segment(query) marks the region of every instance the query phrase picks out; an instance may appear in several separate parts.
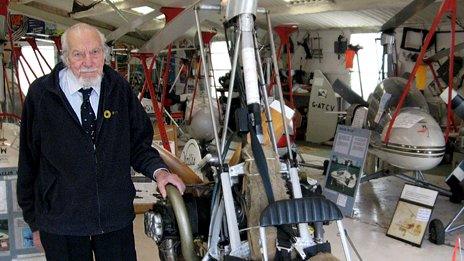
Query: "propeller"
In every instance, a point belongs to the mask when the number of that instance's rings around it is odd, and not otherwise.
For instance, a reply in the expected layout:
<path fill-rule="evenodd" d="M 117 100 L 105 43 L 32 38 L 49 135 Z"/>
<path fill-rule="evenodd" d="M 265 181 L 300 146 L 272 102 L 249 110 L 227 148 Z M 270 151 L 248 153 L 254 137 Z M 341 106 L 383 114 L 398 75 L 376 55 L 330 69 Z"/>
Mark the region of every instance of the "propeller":
<path fill-rule="evenodd" d="M 433 62 L 437 62 L 443 58 L 448 57 L 449 57 L 450 48 L 446 48 L 448 49 L 444 49 L 437 52 L 433 55 L 424 59 L 425 64 L 426 63 Z M 455 52 L 459 52 L 460 50 L 464 49 L 464 41 L 463 43 L 457 44 L 455 47 Z"/>
<path fill-rule="evenodd" d="M 387 32 L 392 31 L 420 11 L 428 6 L 434 2 L 436 1 L 434 0 L 413 0 L 413 1 L 382 25 L 381 30 L 383 32 Z"/>

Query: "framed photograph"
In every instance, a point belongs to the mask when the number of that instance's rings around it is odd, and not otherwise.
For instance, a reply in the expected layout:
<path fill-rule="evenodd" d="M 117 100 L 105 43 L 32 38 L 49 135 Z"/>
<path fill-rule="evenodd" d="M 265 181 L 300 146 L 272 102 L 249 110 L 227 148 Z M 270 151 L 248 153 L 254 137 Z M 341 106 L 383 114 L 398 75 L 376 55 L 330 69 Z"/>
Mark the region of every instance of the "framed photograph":
<path fill-rule="evenodd" d="M 428 30 L 415 28 L 404 27 L 403 30 L 402 39 L 400 47 L 405 50 L 416 52 L 420 52 L 422 46 L 429 31 Z M 436 34 L 434 34 L 432 38 L 429 46 L 428 49 L 435 44 L 436 40 Z"/>
<path fill-rule="evenodd" d="M 6 181 L 2 181 L 4 180 L 0 181 L 0 214 L 6 214 L 8 213 L 7 202 L 7 190 Z"/>
<path fill-rule="evenodd" d="M 354 161 L 349 159 L 343 158 L 339 158 L 334 155 L 331 162 L 329 170 L 327 174 L 327 180 L 325 186 L 330 189 L 346 195 L 351 197 L 355 196 L 356 187 L 361 171 L 361 166 L 359 166 L 359 162 L 352 162 Z"/>
<path fill-rule="evenodd" d="M 432 212 L 438 193 L 439 192 L 428 189 L 412 185 L 406 184 L 397 205 L 391 222 L 387 232 L 387 236 L 391 237 L 418 247 L 420 247 L 422 243 Z"/>
<path fill-rule="evenodd" d="M 7 219 L 4 219 L 0 220 L 0 253 L 8 252 L 9 253 L 10 248 L 10 244 L 9 240 L 10 238 L 9 230 L 8 221 Z"/>

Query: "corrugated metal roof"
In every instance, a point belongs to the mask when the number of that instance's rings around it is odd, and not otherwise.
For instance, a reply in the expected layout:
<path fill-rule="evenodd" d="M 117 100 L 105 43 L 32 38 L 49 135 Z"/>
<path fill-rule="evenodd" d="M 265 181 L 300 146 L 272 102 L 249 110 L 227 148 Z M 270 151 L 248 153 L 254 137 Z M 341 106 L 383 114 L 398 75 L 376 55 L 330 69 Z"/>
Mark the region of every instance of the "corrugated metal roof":
<path fill-rule="evenodd" d="M 271 11 L 271 19 L 274 26 L 279 24 L 294 23 L 298 24 L 300 28 L 308 30 L 319 30 L 339 28 L 372 28 L 372 30 L 378 30 L 382 25 L 412 1 L 410 0 L 335 0 L 330 2 L 305 5 L 289 5 L 285 0 L 259 0 L 258 5 Z M 186 7 L 196 2 L 198 0 L 126 0 L 117 4 L 132 5 L 147 5 L 153 7 L 165 6 L 168 5 L 182 7 Z M 408 20 L 404 25 L 417 24 L 422 24 L 425 28 L 429 27 L 439 8 L 442 2 L 439 1 L 432 4 L 413 17 Z M 96 20 L 115 27 L 126 26 L 124 21 L 115 11 L 111 10 L 103 14 L 95 11 L 85 16 L 91 19 Z M 70 0 L 57 1 L 47 0 L 40 1 L 32 1 L 32 3 L 41 3 L 45 6 L 50 6 L 56 9 L 62 9 L 61 14 L 65 14 L 70 11 L 63 10 L 63 6 L 69 6 Z M 217 24 L 218 28 L 221 28 L 221 20 L 222 16 L 217 12 L 210 12 L 208 19 Z M 458 16 L 464 23 L 464 0 L 457 0 Z M 124 13 L 130 21 L 134 20 L 139 16 L 128 9 Z M 263 15 L 259 14 L 257 17 L 260 25 L 265 25 L 265 19 Z M 95 2 L 92 0 L 79 0 L 80 4 L 87 5 Z M 146 25 L 138 29 L 145 30 L 153 30 L 154 26 Z M 108 7 L 104 0 L 94 8 Z M 219 3 L 219 0 L 203 0 L 207 3 Z M 449 19 L 445 18 L 441 20 L 447 23 Z M 444 27 L 440 29 L 449 29 Z M 150 23 L 154 25 L 157 23 Z"/>
<path fill-rule="evenodd" d="M 378 10 L 374 9 L 370 10 L 352 11 L 335 11 L 319 13 L 294 15 L 290 16 L 285 16 L 281 15 L 272 17 L 273 25 L 289 23 L 296 23 L 301 28 L 312 30 L 339 28 L 374 27 L 379 27 L 393 15 L 398 11 L 398 9 L 392 8 L 387 10 Z"/>
<path fill-rule="evenodd" d="M 332 11 L 304 14 L 289 15 L 281 14 L 273 15 L 271 12 L 271 18 L 273 25 L 292 23 L 298 24 L 300 28 L 311 30 L 320 30 L 338 28 L 378 28 L 401 10 L 409 2 L 404 2 L 404 6 L 394 7 L 373 8 L 348 11 Z M 442 2 L 434 3 L 406 21 L 404 25 L 413 24 L 422 24 L 427 27 L 431 24 Z M 287 4 L 282 4 L 283 0 L 265 0 L 263 6 L 270 8 L 288 8 Z M 457 17 L 462 20 L 464 16 L 464 4 L 464 0 L 457 0 Z M 447 24 L 449 19 L 445 15 L 441 22 Z M 264 22 L 264 18 L 258 18 L 259 21 Z"/>

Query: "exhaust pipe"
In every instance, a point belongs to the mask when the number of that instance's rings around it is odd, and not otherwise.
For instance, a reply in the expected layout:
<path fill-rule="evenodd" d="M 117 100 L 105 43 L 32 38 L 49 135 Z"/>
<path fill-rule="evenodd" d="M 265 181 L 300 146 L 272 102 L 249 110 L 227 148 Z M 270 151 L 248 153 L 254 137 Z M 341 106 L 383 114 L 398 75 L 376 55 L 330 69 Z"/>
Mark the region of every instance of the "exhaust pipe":
<path fill-rule="evenodd" d="M 180 238 L 181 242 L 181 246 L 182 254 L 185 260 L 190 261 L 199 260 L 194 251 L 193 238 L 192 231 L 187 211 L 182 197 L 180 193 L 176 187 L 172 185 L 167 185 L 166 188 L 168 198 L 172 205 L 175 215 L 179 231 Z"/>

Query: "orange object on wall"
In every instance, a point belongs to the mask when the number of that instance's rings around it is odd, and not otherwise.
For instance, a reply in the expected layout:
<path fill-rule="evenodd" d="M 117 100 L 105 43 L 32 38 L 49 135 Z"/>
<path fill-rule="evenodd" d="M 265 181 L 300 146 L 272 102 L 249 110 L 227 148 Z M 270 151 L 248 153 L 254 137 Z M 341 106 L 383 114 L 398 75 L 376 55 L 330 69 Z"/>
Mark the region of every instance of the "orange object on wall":
<path fill-rule="evenodd" d="M 424 90 L 426 86 L 427 74 L 427 66 L 425 65 L 420 65 L 417 70 L 415 78 L 416 82 L 416 88 L 420 90 Z"/>
<path fill-rule="evenodd" d="M 348 69 L 352 69 L 353 67 L 353 63 L 354 57 L 356 53 L 355 51 L 351 49 L 347 49 L 345 53 L 345 68 Z"/>

